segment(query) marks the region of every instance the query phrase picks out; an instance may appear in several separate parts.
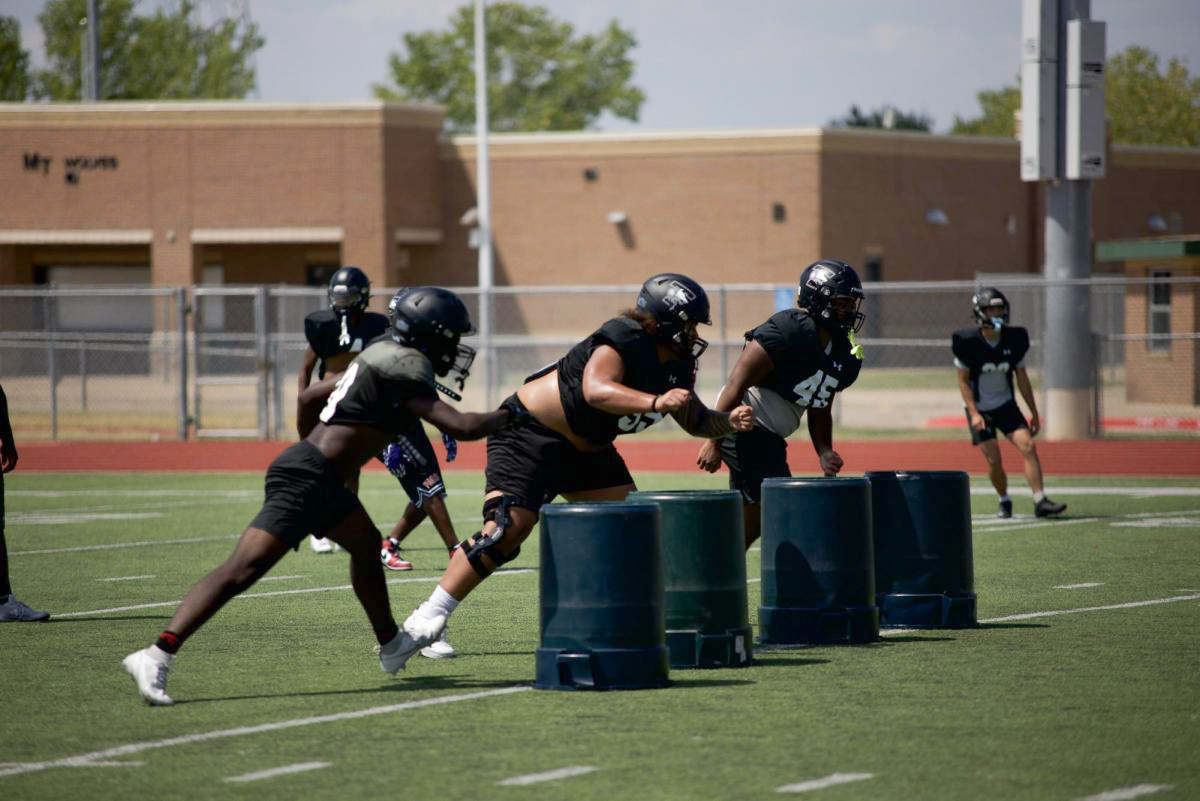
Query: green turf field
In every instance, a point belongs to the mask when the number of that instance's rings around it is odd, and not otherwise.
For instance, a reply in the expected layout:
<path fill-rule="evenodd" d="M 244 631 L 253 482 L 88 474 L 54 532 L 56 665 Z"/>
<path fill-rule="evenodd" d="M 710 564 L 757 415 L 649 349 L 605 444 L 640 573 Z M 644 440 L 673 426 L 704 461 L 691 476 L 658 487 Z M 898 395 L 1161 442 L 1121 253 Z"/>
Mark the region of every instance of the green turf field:
<path fill-rule="evenodd" d="M 346 555 L 292 554 L 247 595 L 233 601 L 182 649 L 169 682 L 176 707 L 146 708 L 119 663 L 124 655 L 153 641 L 188 586 L 225 557 L 261 499 L 261 476 L 246 474 L 30 474 L 6 475 L 9 552 L 17 596 L 57 615 L 50 624 L 0 624 L 0 797 L 7 799 L 251 798 L 260 799 L 738 799 L 779 797 L 781 787 L 820 799 L 1080 799 L 1137 787 L 1164 799 L 1200 798 L 1200 481 L 1053 478 L 1051 496 L 1070 503 L 1069 518 L 1051 523 L 1031 518 L 1029 496 L 1016 496 L 1018 518 L 998 524 L 991 495 L 975 494 L 974 568 L 982 624 L 978 629 L 897 633 L 869 646 L 760 650 L 748 669 L 672 671 L 672 688 L 637 692 L 573 693 L 530 690 L 537 633 L 536 532 L 513 568 L 493 577 L 454 614 L 449 633 L 461 656 L 436 662 L 416 656 L 396 679 L 380 673 L 367 623 L 348 588 Z M 446 557 L 428 524 L 409 541 L 415 572 L 390 574 L 393 605 L 400 620 L 430 592 Z M 374 473 L 363 478 L 363 501 L 385 530 L 402 508 L 403 495 L 390 477 Z M 477 526 L 481 477 L 451 473 L 451 508 L 462 534 Z M 686 474 L 641 474 L 642 488 L 721 488 L 722 477 Z M 750 621 L 757 622 L 759 554 L 748 554 Z M 559 778 L 528 784 L 499 784 L 507 779 L 565 769 Z M 238 782 L 227 780 L 298 765 L 309 770 Z M 804 785 L 837 775 L 841 784 Z"/>

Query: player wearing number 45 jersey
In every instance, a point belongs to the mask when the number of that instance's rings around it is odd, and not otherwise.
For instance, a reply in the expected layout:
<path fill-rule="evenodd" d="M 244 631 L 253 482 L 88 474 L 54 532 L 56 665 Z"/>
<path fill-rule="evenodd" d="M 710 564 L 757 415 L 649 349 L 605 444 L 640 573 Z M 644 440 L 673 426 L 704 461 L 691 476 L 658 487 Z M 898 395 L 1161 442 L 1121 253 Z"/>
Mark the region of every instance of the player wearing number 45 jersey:
<path fill-rule="evenodd" d="M 766 478 L 789 476 L 786 438 L 796 430 L 807 410 L 809 433 L 825 476 L 837 475 L 844 463 L 833 447 L 831 404 L 835 393 L 848 388 L 859 376 L 862 350 L 852 340 L 865 318 L 859 309 L 864 296 L 859 278 L 850 266 L 838 260 L 821 260 L 807 267 L 800 277 L 796 308 L 778 312 L 745 335 L 747 342 L 714 406 L 719 411 L 744 401 L 752 407 L 758 424 L 751 430 L 708 441 L 701 449 L 696 463 L 703 469 L 714 472 L 723 460 L 730 468 L 730 486 L 742 493 L 746 545 L 747 549 L 760 535 L 761 482 Z"/>
<path fill-rule="evenodd" d="M 1023 458 L 1026 477 L 1034 496 L 1035 516 L 1045 517 L 1061 513 L 1067 506 L 1048 499 L 1044 493 L 1041 466 L 1033 440 L 1041 427 L 1034 395 L 1024 365 L 1024 359 L 1029 347 L 1029 336 L 1025 328 L 1009 326 L 1009 305 L 1005 296 L 996 288 L 984 287 L 972 297 L 973 313 L 978 326 L 954 332 L 952 339 L 952 349 L 972 443 L 979 447 L 988 463 L 990 479 L 999 496 L 998 517 L 1012 517 L 1012 503 L 1007 494 L 1007 478 L 1003 468 L 996 433 L 998 429 L 1017 447 Z M 1015 401 L 1013 387 L 1014 378 L 1031 413 L 1028 423 Z"/>
<path fill-rule="evenodd" d="M 168 669 L 179 646 L 230 600 L 250 587 L 311 531 L 329 537 L 350 553 L 350 581 L 380 644 L 380 666 L 386 672 L 395 673 L 411 653 L 432 643 L 444 627 L 445 617 L 410 619 L 399 629 L 392 616 L 379 553 L 380 534 L 346 481 L 398 435 L 424 420 L 462 439 L 477 439 L 525 419 L 509 407 L 482 414 L 463 414 L 438 399 L 436 377 L 455 371 L 464 378 L 475 352 L 458 342 L 472 327 L 462 300 L 449 291 L 431 286 L 406 289 L 394 305 L 389 336 L 370 343 L 337 380 L 326 379 L 302 393 L 300 413 L 304 439 L 284 451 L 272 464 L 266 476 L 264 505 L 240 538 L 230 558 L 191 588 L 157 642 L 126 657 L 124 663 L 144 701 L 162 706 L 173 703 L 165 690 Z"/>
<path fill-rule="evenodd" d="M 629 471 L 612 443 L 618 435 L 640 432 L 669 414 L 690 434 L 709 437 L 749 428 L 754 423 L 750 407 L 742 405 L 726 413 L 708 410 L 692 392 L 698 358 L 708 344 L 697 335 L 697 324 L 709 324 L 709 303 L 703 288 L 688 277 L 667 273 L 647 279 L 637 299 L 637 306 L 610 320 L 568 352 L 562 359 L 531 376 L 506 403 L 518 406 L 531 416 L 531 422 L 519 429 L 489 435 L 483 529 L 460 544 L 432 596 L 412 613 L 414 618 L 435 619 L 446 616 L 496 568 L 516 558 L 522 543 L 536 523 L 540 506 L 560 494 L 570 501 L 622 500 L 635 487 Z"/>

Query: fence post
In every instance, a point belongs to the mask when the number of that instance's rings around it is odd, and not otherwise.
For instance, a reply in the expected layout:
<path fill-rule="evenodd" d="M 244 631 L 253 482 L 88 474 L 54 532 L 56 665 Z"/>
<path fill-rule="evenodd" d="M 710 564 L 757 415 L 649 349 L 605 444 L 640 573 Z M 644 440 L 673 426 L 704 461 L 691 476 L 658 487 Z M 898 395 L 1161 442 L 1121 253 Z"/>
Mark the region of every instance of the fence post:
<path fill-rule="evenodd" d="M 256 291 L 254 304 L 257 357 L 256 371 L 258 376 L 257 401 L 257 425 L 259 438 L 264 440 L 268 438 L 268 425 L 269 403 L 268 393 L 269 377 L 269 364 L 267 318 L 267 286 L 259 286 Z"/>
<path fill-rule="evenodd" d="M 720 368 L 721 372 L 720 379 L 722 386 L 729 374 L 728 367 L 727 326 L 727 293 L 725 284 L 721 284 L 718 292 L 719 302 L 719 329 L 721 346 L 720 355 Z"/>
<path fill-rule="evenodd" d="M 80 336 L 79 343 L 79 369 L 81 400 L 81 411 L 87 411 L 87 378 L 85 338 Z"/>
<path fill-rule="evenodd" d="M 186 288 L 180 286 L 176 291 L 177 322 L 179 343 L 178 348 L 179 369 L 178 400 L 178 436 L 180 441 L 186 441 L 188 433 L 188 403 L 187 399 L 188 379 L 188 370 L 187 319 L 189 311 L 187 300 Z"/>
<path fill-rule="evenodd" d="M 1092 425 L 1091 434 L 1093 438 L 1101 438 L 1103 434 L 1102 421 L 1103 364 L 1104 360 L 1103 348 L 1103 336 L 1098 332 L 1093 331 L 1091 335 L 1092 341 L 1093 371 L 1092 379 L 1093 391 Z"/>
<path fill-rule="evenodd" d="M 53 289 L 52 286 L 44 297 L 44 324 L 48 333 L 47 340 L 47 353 L 50 390 L 51 439 L 58 440 L 57 401 L 57 394 L 58 372 L 56 360 L 56 344 L 55 340 L 56 324 L 54 319 L 55 307 L 53 300 Z"/>

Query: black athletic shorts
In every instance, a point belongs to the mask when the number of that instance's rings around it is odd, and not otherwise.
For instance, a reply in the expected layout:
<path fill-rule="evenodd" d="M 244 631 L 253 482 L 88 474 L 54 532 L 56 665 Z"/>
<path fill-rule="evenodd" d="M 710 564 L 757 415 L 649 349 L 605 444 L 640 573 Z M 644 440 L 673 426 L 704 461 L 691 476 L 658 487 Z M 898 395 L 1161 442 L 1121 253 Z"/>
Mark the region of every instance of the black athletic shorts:
<path fill-rule="evenodd" d="M 761 503 L 761 483 L 765 478 L 791 477 L 786 455 L 787 447 L 786 440 L 773 432 L 756 425 L 751 431 L 733 433 L 720 441 L 721 458 L 730 469 L 730 487 L 740 492 L 745 502 L 756 504 Z"/>
<path fill-rule="evenodd" d="M 410 432 L 396 438 L 392 446 L 399 449 L 399 462 L 395 468 L 389 467 L 389 471 L 395 476 L 416 508 L 421 508 L 426 498 L 447 493 L 436 454 L 424 428 L 419 425 Z"/>
<path fill-rule="evenodd" d="M 301 441 L 284 450 L 269 467 L 265 480 L 265 503 L 249 526 L 264 530 L 295 549 L 309 533 L 322 536 L 345 518 L 359 504 L 356 495 L 345 486 L 344 480 L 315 446 L 305 441 Z"/>
<path fill-rule="evenodd" d="M 966 413 L 972 444 L 977 445 L 996 438 L 998 430 L 1006 435 L 1021 428 L 1028 428 L 1028 423 L 1014 400 L 1010 400 L 996 409 L 980 412 L 986 424 L 984 430 L 979 431 L 970 426 L 970 413 Z"/>
<path fill-rule="evenodd" d="M 632 484 L 633 480 L 622 458 L 612 444 L 596 452 L 579 451 L 558 433 L 536 422 L 517 428 L 503 430 L 488 436 L 485 493 L 497 490 L 516 496 L 523 501 L 517 504 L 537 512 L 542 504 L 550 502 L 558 495 Z"/>
<path fill-rule="evenodd" d="M 5 516 L 4 493 L 4 488 L 3 473 L 0 471 L 0 532 L 3 532 L 5 528 Z"/>

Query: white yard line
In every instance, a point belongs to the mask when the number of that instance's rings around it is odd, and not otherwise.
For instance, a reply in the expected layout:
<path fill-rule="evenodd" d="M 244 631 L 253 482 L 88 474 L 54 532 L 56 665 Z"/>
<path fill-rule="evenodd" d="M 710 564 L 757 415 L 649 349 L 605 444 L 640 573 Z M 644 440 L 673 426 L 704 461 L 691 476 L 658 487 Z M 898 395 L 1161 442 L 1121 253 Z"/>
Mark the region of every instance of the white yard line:
<path fill-rule="evenodd" d="M 1043 611 L 1010 615 L 979 620 L 979 624 L 994 623 L 1032 619 L 1095 611 L 1103 611 L 1132 608 L 1185 601 L 1200 600 L 1200 594 L 1193 594 L 1125 603 L 1070 609 Z"/>
<path fill-rule="evenodd" d="M 836 773 L 826 777 L 793 784 L 786 785 L 776 788 L 777 793 L 797 793 L 823 789 L 828 787 L 851 782 L 873 778 L 873 773 Z"/>
<path fill-rule="evenodd" d="M 233 777 L 227 777 L 222 781 L 241 783 L 266 779 L 329 767 L 332 763 L 324 762 L 306 762 L 264 770 Z"/>
<path fill-rule="evenodd" d="M 1049 518 L 1042 518 L 1035 522 L 1015 525 L 991 526 L 984 529 L 987 533 L 1008 532 L 1048 526 L 1061 527 L 1077 524 L 1099 522 L 1103 518 L 1091 517 L 1084 518 L 1059 519 Z"/>
<path fill-rule="evenodd" d="M 1131 787 L 1114 789 L 1080 799 L 1080 801 L 1123 801 L 1165 790 L 1172 789 L 1172 785 L 1139 784 Z"/>
<path fill-rule="evenodd" d="M 1057 589 L 1076 589 L 1089 588 L 1103 586 L 1104 582 L 1083 582 L 1083 583 L 1056 585 L 1052 588 Z"/>
<path fill-rule="evenodd" d="M 127 581 L 156 578 L 156 576 L 152 574 L 142 575 L 120 577 L 104 578 L 96 579 L 96 581 L 103 582 L 110 582 Z"/>
<path fill-rule="evenodd" d="M 9 551 L 9 556 L 53 554 L 139 547 L 165 545 L 183 544 L 236 539 L 238 535 L 223 535 L 219 536 L 198 537 L 163 540 L 129 542 L 54 548 L 19 551 Z"/>
<path fill-rule="evenodd" d="M 570 766 L 544 772 L 524 775 L 505 779 L 496 784 L 503 786 L 523 786 L 538 783 L 552 781 L 586 774 L 598 770 L 592 766 Z"/>
<path fill-rule="evenodd" d="M 1130 497 L 1147 498 L 1170 497 L 1200 497 L 1200 487 L 1176 486 L 1156 486 L 1134 487 L 1108 486 L 1103 487 L 1067 486 L 1052 486 L 1047 488 L 1047 494 L 1054 496 L 1094 496 L 1098 495 L 1111 496 L 1116 495 Z M 971 495 L 995 495 L 995 490 L 989 486 L 972 486 Z M 1033 493 L 1027 488 L 1009 488 L 1009 494 L 1030 497 Z"/>
<path fill-rule="evenodd" d="M 182 600 L 158 602 L 76 612 L 54 613 L 53 618 L 70 618 L 154 608 L 177 606 Z M 246 593 L 236 596 L 234 600 L 292 595 L 323 592 L 351 590 L 352 584 L 252 593 Z M 387 584 L 431 583 L 439 581 L 441 576 L 426 576 L 420 577 L 387 580 Z M 499 576 L 508 576 L 532 573 L 536 572 L 533 568 L 499 569 L 492 575 Z"/>
<path fill-rule="evenodd" d="M 282 576 L 267 576 L 258 580 L 261 581 L 271 581 L 288 580 L 305 578 L 308 576 L 302 575 L 284 575 Z"/>
<path fill-rule="evenodd" d="M 92 764 L 147 751 L 227 738 L 272 732 L 299 727 L 364 718 L 433 706 L 475 700 L 527 691 L 533 688 L 526 685 L 516 685 L 510 687 L 452 696 L 444 696 L 358 710 L 199 733 L 158 740 L 132 743 L 79 755 L 41 762 L 9 763 L 8 767 L 0 768 L 0 777 L 34 772 L 57 767 L 88 767 Z"/>

